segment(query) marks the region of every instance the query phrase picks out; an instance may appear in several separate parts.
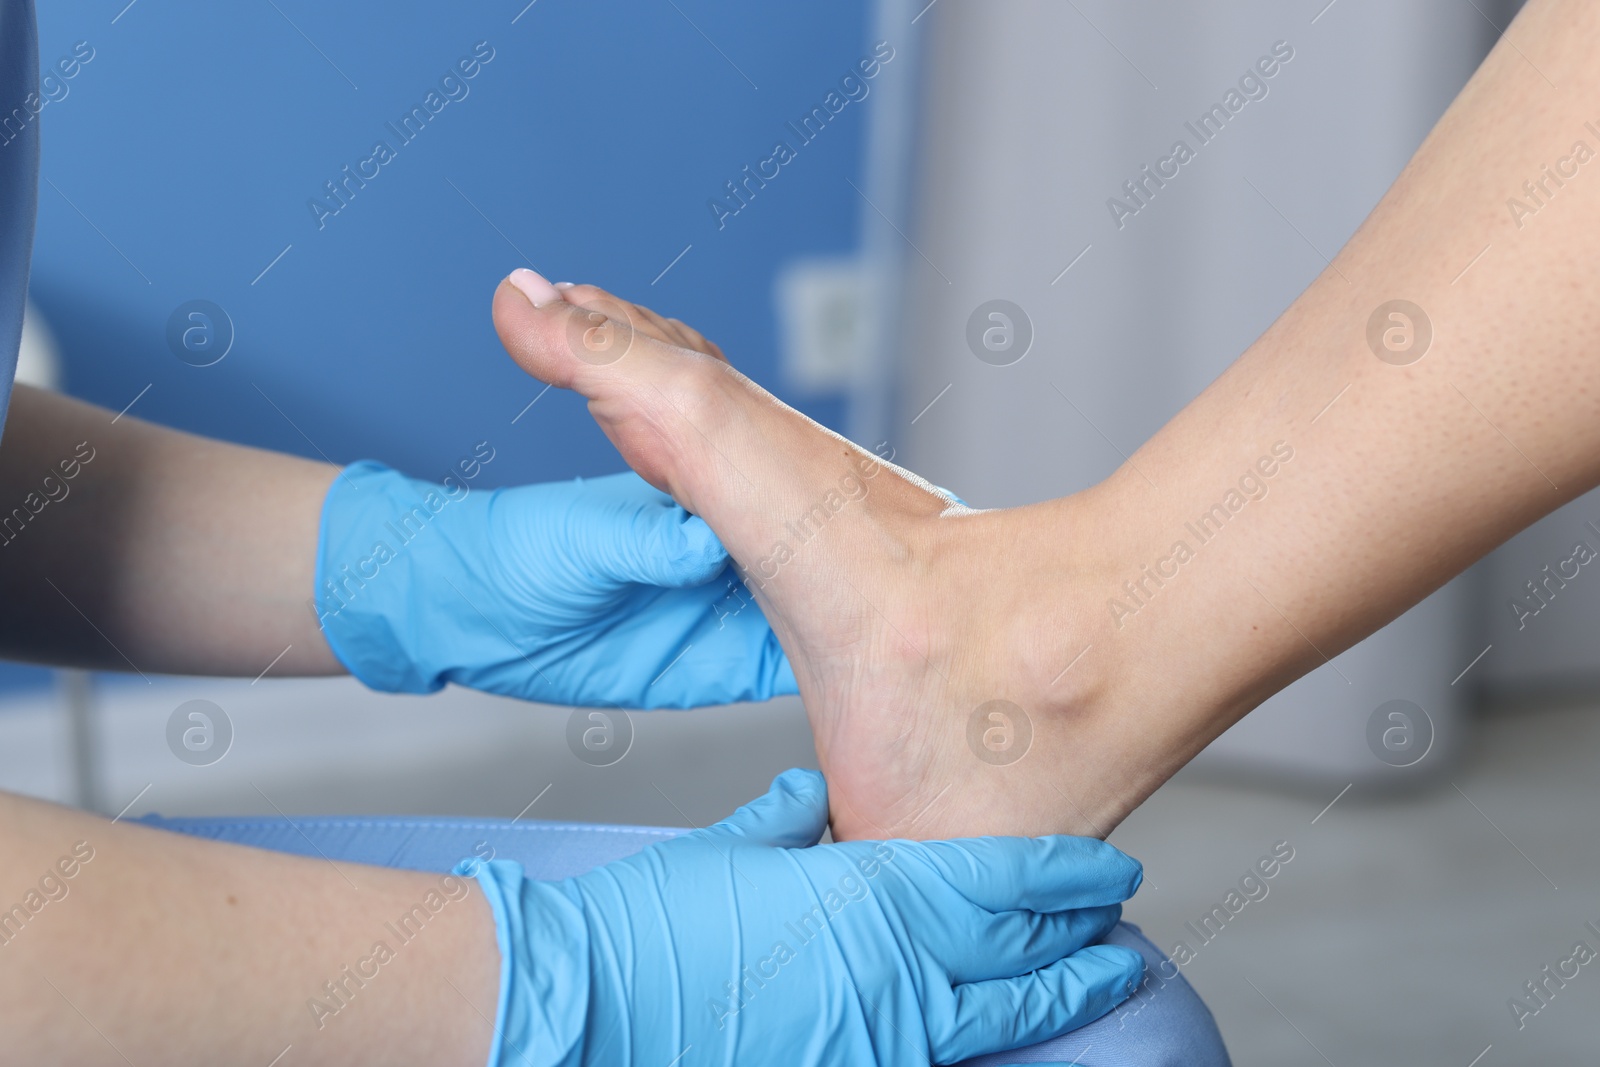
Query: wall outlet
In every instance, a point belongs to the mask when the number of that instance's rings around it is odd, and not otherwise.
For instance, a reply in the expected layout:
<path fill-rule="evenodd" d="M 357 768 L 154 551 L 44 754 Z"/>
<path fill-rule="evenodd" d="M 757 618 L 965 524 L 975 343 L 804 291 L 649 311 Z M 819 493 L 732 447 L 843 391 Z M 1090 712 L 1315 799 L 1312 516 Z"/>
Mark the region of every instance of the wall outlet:
<path fill-rule="evenodd" d="M 868 365 L 868 345 L 878 304 L 871 297 L 876 288 L 863 261 L 852 257 L 810 257 L 792 261 L 777 273 L 774 290 L 782 371 L 789 386 L 808 392 L 848 392 L 860 382 Z"/>

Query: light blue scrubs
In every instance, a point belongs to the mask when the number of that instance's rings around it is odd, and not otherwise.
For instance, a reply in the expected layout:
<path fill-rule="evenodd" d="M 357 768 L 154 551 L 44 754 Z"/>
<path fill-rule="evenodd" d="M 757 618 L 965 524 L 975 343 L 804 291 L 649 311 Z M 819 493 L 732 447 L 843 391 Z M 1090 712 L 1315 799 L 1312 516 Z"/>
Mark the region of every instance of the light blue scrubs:
<path fill-rule="evenodd" d="M 37 206 L 39 155 L 39 84 L 37 31 L 32 0 L 0 0 L 0 429 L 4 424 L 16 370 Z"/>

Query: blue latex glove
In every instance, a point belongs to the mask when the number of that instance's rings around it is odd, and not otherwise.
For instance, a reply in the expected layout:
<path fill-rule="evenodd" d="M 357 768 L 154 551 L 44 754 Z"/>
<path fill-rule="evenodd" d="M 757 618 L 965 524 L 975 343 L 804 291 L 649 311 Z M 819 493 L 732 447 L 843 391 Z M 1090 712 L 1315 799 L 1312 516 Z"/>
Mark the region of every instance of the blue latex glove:
<path fill-rule="evenodd" d="M 315 606 L 331 649 L 351 673 L 372 689 L 429 693 L 451 682 L 490 692 L 549 703 L 632 708 L 689 707 L 761 699 L 798 692 L 792 670 L 758 606 L 728 565 L 727 553 L 709 527 L 634 474 L 503 489 L 473 489 L 465 476 L 438 484 L 412 479 L 372 461 L 355 462 L 335 479 L 323 504 Z"/>
<path fill-rule="evenodd" d="M 1065 837 L 817 844 L 827 823 L 827 787 L 816 772 L 790 770 L 776 779 L 770 792 L 718 825 L 652 846 L 643 852 L 562 882 L 529 881 L 515 862 L 464 860 L 455 873 L 476 876 L 493 907 L 502 957 L 500 1005 L 489 1067 L 665 1067 L 669 1064 L 782 1067 L 925 1067 L 1032 1044 L 1094 1020 L 1128 997 L 1144 972 L 1139 953 L 1095 942 L 1112 928 L 1143 875 L 1138 863 L 1099 840 Z"/>

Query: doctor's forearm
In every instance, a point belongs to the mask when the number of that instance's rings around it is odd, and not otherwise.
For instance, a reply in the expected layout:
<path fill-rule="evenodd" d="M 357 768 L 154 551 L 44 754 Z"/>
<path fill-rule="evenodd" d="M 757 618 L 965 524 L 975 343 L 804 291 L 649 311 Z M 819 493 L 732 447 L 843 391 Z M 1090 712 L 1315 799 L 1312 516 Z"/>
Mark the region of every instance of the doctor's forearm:
<path fill-rule="evenodd" d="M 473 880 L 308 859 L 214 842 L 109 820 L 0 792 L 0 1034 L 0 1064 L 161 1064 L 165 1067 L 286 1064 L 480 1065 L 487 1060 L 499 982 L 499 957 L 491 912 Z M 420 914 L 425 919 L 397 932 L 395 922 Z"/>
<path fill-rule="evenodd" d="M 18 386 L 0 446 L 0 598 L 31 608 L 0 615 L 0 656 L 121 671 L 257 676 L 282 652 L 275 674 L 328 674 L 343 671 L 323 639 L 308 601 L 311 597 L 322 499 L 335 473 L 329 466 L 168 430 L 57 395 Z"/>

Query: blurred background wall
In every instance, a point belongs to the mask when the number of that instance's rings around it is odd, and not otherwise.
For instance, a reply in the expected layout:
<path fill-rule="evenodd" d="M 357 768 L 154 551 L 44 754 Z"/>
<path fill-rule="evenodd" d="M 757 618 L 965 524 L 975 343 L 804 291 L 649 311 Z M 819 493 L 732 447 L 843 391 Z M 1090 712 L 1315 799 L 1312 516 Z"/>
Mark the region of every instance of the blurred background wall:
<path fill-rule="evenodd" d="M 60 387 L 117 412 L 339 463 L 370 456 L 428 477 L 481 439 L 495 444 L 500 483 L 609 472 L 622 464 L 575 397 L 534 384 L 504 359 L 486 314 L 492 286 L 515 265 L 609 286 L 698 325 L 759 381 L 812 415 L 985 507 L 1074 492 L 1105 476 L 1260 334 L 1334 254 L 1379 198 L 1513 14 L 1510 0 L 1244 0 L 1228 5 L 1021 0 L 733 5 L 695 0 L 350 3 L 40 0 L 44 60 L 88 44 L 94 55 L 48 105 L 33 300 L 54 337 Z M 1600 592 L 1575 583 L 1521 630 L 1508 601 L 1600 517 L 1600 500 L 1584 498 L 1537 526 L 1365 644 L 1312 674 L 1234 729 L 1116 833 L 1151 874 L 1129 914 L 1166 946 L 1276 840 L 1299 850 L 1282 883 L 1187 972 L 1213 1004 L 1239 1063 L 1582 1062 L 1600 991 L 1577 988 L 1528 1035 L 1508 1028 L 1504 1001 L 1572 939 L 1585 916 L 1569 887 L 1597 884 L 1592 811 Z M 379 697 L 348 681 L 92 678 L 10 666 L 0 676 L 0 786 L 128 814 L 389 812 L 703 825 L 760 790 L 778 769 L 816 761 L 798 702 L 631 717 L 635 740 L 623 761 L 594 768 L 565 747 L 566 708 L 532 707 L 452 689 L 430 698 Z M 1274 47 L 1293 50 L 1258 98 L 1120 228 L 1105 204 Z M 326 189 L 474 49 L 494 57 L 367 185 Z M 861 58 L 892 51 L 868 86 L 764 186 L 744 180 Z M 1398 698 L 1419 708 L 1437 736 L 1426 757 L 1401 770 L 1377 757 L 1365 737 L 1374 710 Z M 191 698 L 213 701 L 233 727 L 227 753 L 199 766 L 173 757 L 164 729 L 175 708 Z M 1011 303 L 1033 339 L 1023 358 L 980 360 L 967 339 L 973 314 L 995 299 Z M 203 302 L 227 354 L 211 365 L 169 341 L 169 323 Z"/>

